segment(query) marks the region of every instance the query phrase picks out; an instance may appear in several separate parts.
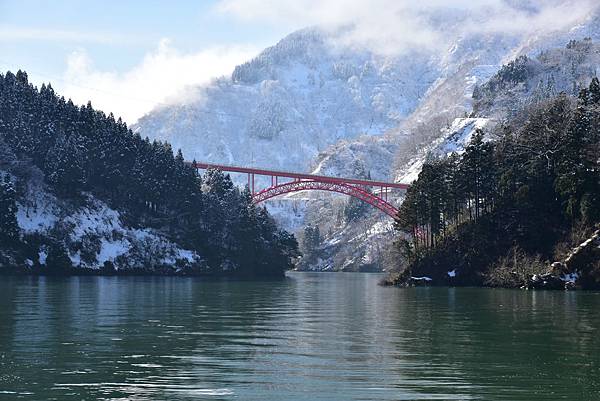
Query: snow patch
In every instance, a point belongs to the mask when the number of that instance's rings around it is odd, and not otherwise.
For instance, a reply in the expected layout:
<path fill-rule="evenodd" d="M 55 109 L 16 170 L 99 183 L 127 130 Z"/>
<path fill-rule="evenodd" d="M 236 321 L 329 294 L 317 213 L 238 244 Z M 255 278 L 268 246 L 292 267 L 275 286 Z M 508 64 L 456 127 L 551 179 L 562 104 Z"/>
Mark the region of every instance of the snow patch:
<path fill-rule="evenodd" d="M 576 282 L 579 278 L 579 274 L 575 272 L 576 273 L 573 273 L 565 274 L 560 277 L 562 281 L 566 282 L 567 283 L 576 283 Z"/>
<path fill-rule="evenodd" d="M 35 199 L 33 205 L 24 205 L 20 203 L 17 204 L 18 209 L 16 215 L 18 224 L 21 230 L 26 233 L 41 232 L 45 232 L 54 226 L 58 220 L 56 212 L 50 205 L 50 204 L 40 199 Z"/>
<path fill-rule="evenodd" d="M 48 255 L 46 250 L 44 249 L 43 249 L 39 251 L 38 254 L 39 261 L 41 265 L 45 265 L 46 264 L 46 260 Z"/>
<path fill-rule="evenodd" d="M 191 263 L 192 262 L 198 257 L 196 253 L 190 250 L 178 249 L 177 252 L 177 258 L 180 259 L 185 260 Z"/>
<path fill-rule="evenodd" d="M 81 209 L 74 214 L 65 219 L 66 222 L 73 224 L 74 228 L 71 234 L 76 238 L 81 238 L 84 234 L 95 233 L 109 234 L 115 231 L 122 229 L 119 213 L 111 209 L 105 204 L 92 198 L 90 206 Z"/>
<path fill-rule="evenodd" d="M 106 261 L 114 261 L 117 257 L 122 255 L 128 252 L 131 246 L 129 241 L 125 239 L 120 241 L 110 241 L 105 238 L 103 238 L 101 242 L 101 249 L 97 256 L 97 260 L 99 265 L 103 265 Z"/>
<path fill-rule="evenodd" d="M 74 254 L 69 254 L 69 257 L 73 266 L 77 266 L 76 267 L 81 265 L 81 251 L 78 251 Z"/>

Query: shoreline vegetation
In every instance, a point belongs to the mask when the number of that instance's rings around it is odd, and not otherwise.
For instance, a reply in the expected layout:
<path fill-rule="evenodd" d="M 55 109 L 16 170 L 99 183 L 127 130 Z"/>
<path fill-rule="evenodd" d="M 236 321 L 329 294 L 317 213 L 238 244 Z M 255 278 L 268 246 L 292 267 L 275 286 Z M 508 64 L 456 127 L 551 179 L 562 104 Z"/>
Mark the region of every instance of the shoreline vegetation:
<path fill-rule="evenodd" d="M 417 180 L 409 189 L 399 212 L 397 246 L 405 261 L 383 284 L 400 286 L 427 285 L 477 286 L 517 288 L 576 289 L 600 289 L 600 81 L 595 78 L 575 97 L 562 93 L 552 99 L 535 102 L 490 132 L 478 130 L 463 153 L 443 158 L 427 160 Z M 520 80 L 518 76 L 511 76 L 509 67 L 505 67 L 502 77 L 506 80 Z M 495 85 L 507 84 L 491 79 Z M 521 71 L 513 65 L 515 73 Z"/>

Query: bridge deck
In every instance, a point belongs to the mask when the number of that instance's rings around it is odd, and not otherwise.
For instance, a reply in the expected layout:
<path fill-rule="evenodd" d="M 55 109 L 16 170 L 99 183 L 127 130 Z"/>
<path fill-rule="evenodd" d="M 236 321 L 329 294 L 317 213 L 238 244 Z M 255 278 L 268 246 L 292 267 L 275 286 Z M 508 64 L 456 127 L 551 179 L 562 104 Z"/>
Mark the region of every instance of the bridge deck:
<path fill-rule="evenodd" d="M 406 184 L 394 183 L 379 181 L 332 177 L 319 175 L 296 173 L 292 172 L 271 170 L 251 168 L 218 164 L 196 162 L 193 166 L 199 169 L 208 169 L 212 168 L 221 170 L 221 171 L 241 173 L 277 177 L 290 178 L 300 180 L 311 180 L 323 182 L 340 183 L 352 184 L 371 187 L 395 188 L 405 190 L 410 186 Z"/>

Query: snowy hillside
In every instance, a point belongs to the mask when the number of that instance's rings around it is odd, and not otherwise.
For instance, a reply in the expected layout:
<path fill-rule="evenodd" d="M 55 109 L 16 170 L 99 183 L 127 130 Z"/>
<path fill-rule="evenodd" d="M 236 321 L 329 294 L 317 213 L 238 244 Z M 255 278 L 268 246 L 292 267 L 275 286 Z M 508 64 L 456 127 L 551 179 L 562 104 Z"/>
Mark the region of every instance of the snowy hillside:
<path fill-rule="evenodd" d="M 431 85 L 414 110 L 394 128 L 388 131 L 386 135 L 376 138 L 363 136 L 355 139 L 339 142 L 319 154 L 315 163 L 319 171 L 329 171 L 335 174 L 346 175 L 351 174 L 349 162 L 356 159 L 362 160 L 373 176 L 379 179 L 389 179 L 397 175 L 396 172 L 425 147 L 440 138 L 442 128 L 446 127 L 450 129 L 451 122 L 471 112 L 473 103 L 472 94 L 475 87 L 487 81 L 500 68 L 505 57 L 520 43 L 519 38 L 513 35 L 495 34 L 474 34 L 460 38 L 442 54 L 438 56 L 438 77 Z"/>
<path fill-rule="evenodd" d="M 51 252 L 48 238 L 59 239 L 64 244 L 66 253 L 73 267 L 85 268 L 94 270 L 107 269 L 121 271 L 134 270 L 138 271 L 151 270 L 180 271 L 191 268 L 206 268 L 203 260 L 196 252 L 183 249 L 154 230 L 128 227 L 123 221 L 119 212 L 109 207 L 103 202 L 88 194 L 79 202 L 71 202 L 60 199 L 48 191 L 41 177 L 41 173 L 34 171 L 26 185 L 23 196 L 18 199 L 16 218 L 22 234 L 30 238 L 30 246 L 37 246 L 36 257 L 25 261 L 29 267 L 46 265 L 46 260 Z M 0 176 L 5 176 L 5 172 L 0 171 Z M 41 242 L 36 245 L 31 239 Z"/>
<path fill-rule="evenodd" d="M 76 267 L 95 269 L 111 268 L 117 270 L 145 270 L 156 269 L 178 270 L 194 267 L 205 266 L 202 258 L 195 252 L 183 249 L 153 230 L 128 227 L 122 220 L 120 214 L 89 194 L 82 203 L 69 202 L 59 199 L 48 191 L 41 179 L 34 179 L 28 182 L 24 195 L 18 200 L 17 222 L 23 234 L 32 237 L 60 238 L 64 244 L 72 265 Z M 30 266 L 37 265 L 44 266 L 49 253 L 49 247 L 41 244 L 36 260 L 28 260 Z"/>
<path fill-rule="evenodd" d="M 600 74 L 600 44 L 589 37 L 581 40 L 571 40 L 563 47 L 544 50 L 533 56 L 521 56 L 503 68 L 487 82 L 476 90 L 474 97 L 476 101 L 475 112 L 479 115 L 491 115 L 502 116 L 511 115 L 530 104 L 548 99 L 562 92 L 576 96 L 580 89 L 587 86 L 592 78 Z"/>
<path fill-rule="evenodd" d="M 440 136 L 429 145 L 420 150 L 407 164 L 400 169 L 398 174 L 395 178 L 396 182 L 411 184 L 417 179 L 423 165 L 428 158 L 435 157 L 443 158 L 449 156 L 453 153 L 462 154 L 465 148 L 470 142 L 474 132 L 478 129 L 490 128 L 494 121 L 484 118 L 460 118 L 455 120 L 450 127 L 440 130 Z"/>

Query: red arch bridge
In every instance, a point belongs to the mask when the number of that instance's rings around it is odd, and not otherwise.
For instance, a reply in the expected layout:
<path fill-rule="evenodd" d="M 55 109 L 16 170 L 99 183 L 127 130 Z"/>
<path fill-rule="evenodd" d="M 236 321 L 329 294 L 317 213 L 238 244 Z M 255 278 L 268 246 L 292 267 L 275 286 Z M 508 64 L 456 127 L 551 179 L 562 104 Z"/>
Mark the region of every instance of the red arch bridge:
<path fill-rule="evenodd" d="M 388 193 L 392 190 L 406 190 L 410 185 L 378 181 L 342 178 L 271 170 L 195 162 L 192 166 L 198 169 L 216 169 L 226 172 L 248 174 L 248 188 L 252 191 L 253 200 L 257 204 L 280 195 L 308 190 L 314 190 L 334 192 L 351 196 L 359 199 L 380 210 L 396 220 L 398 209 L 388 201 Z M 271 185 L 258 191 L 255 183 L 255 177 L 270 177 Z"/>

